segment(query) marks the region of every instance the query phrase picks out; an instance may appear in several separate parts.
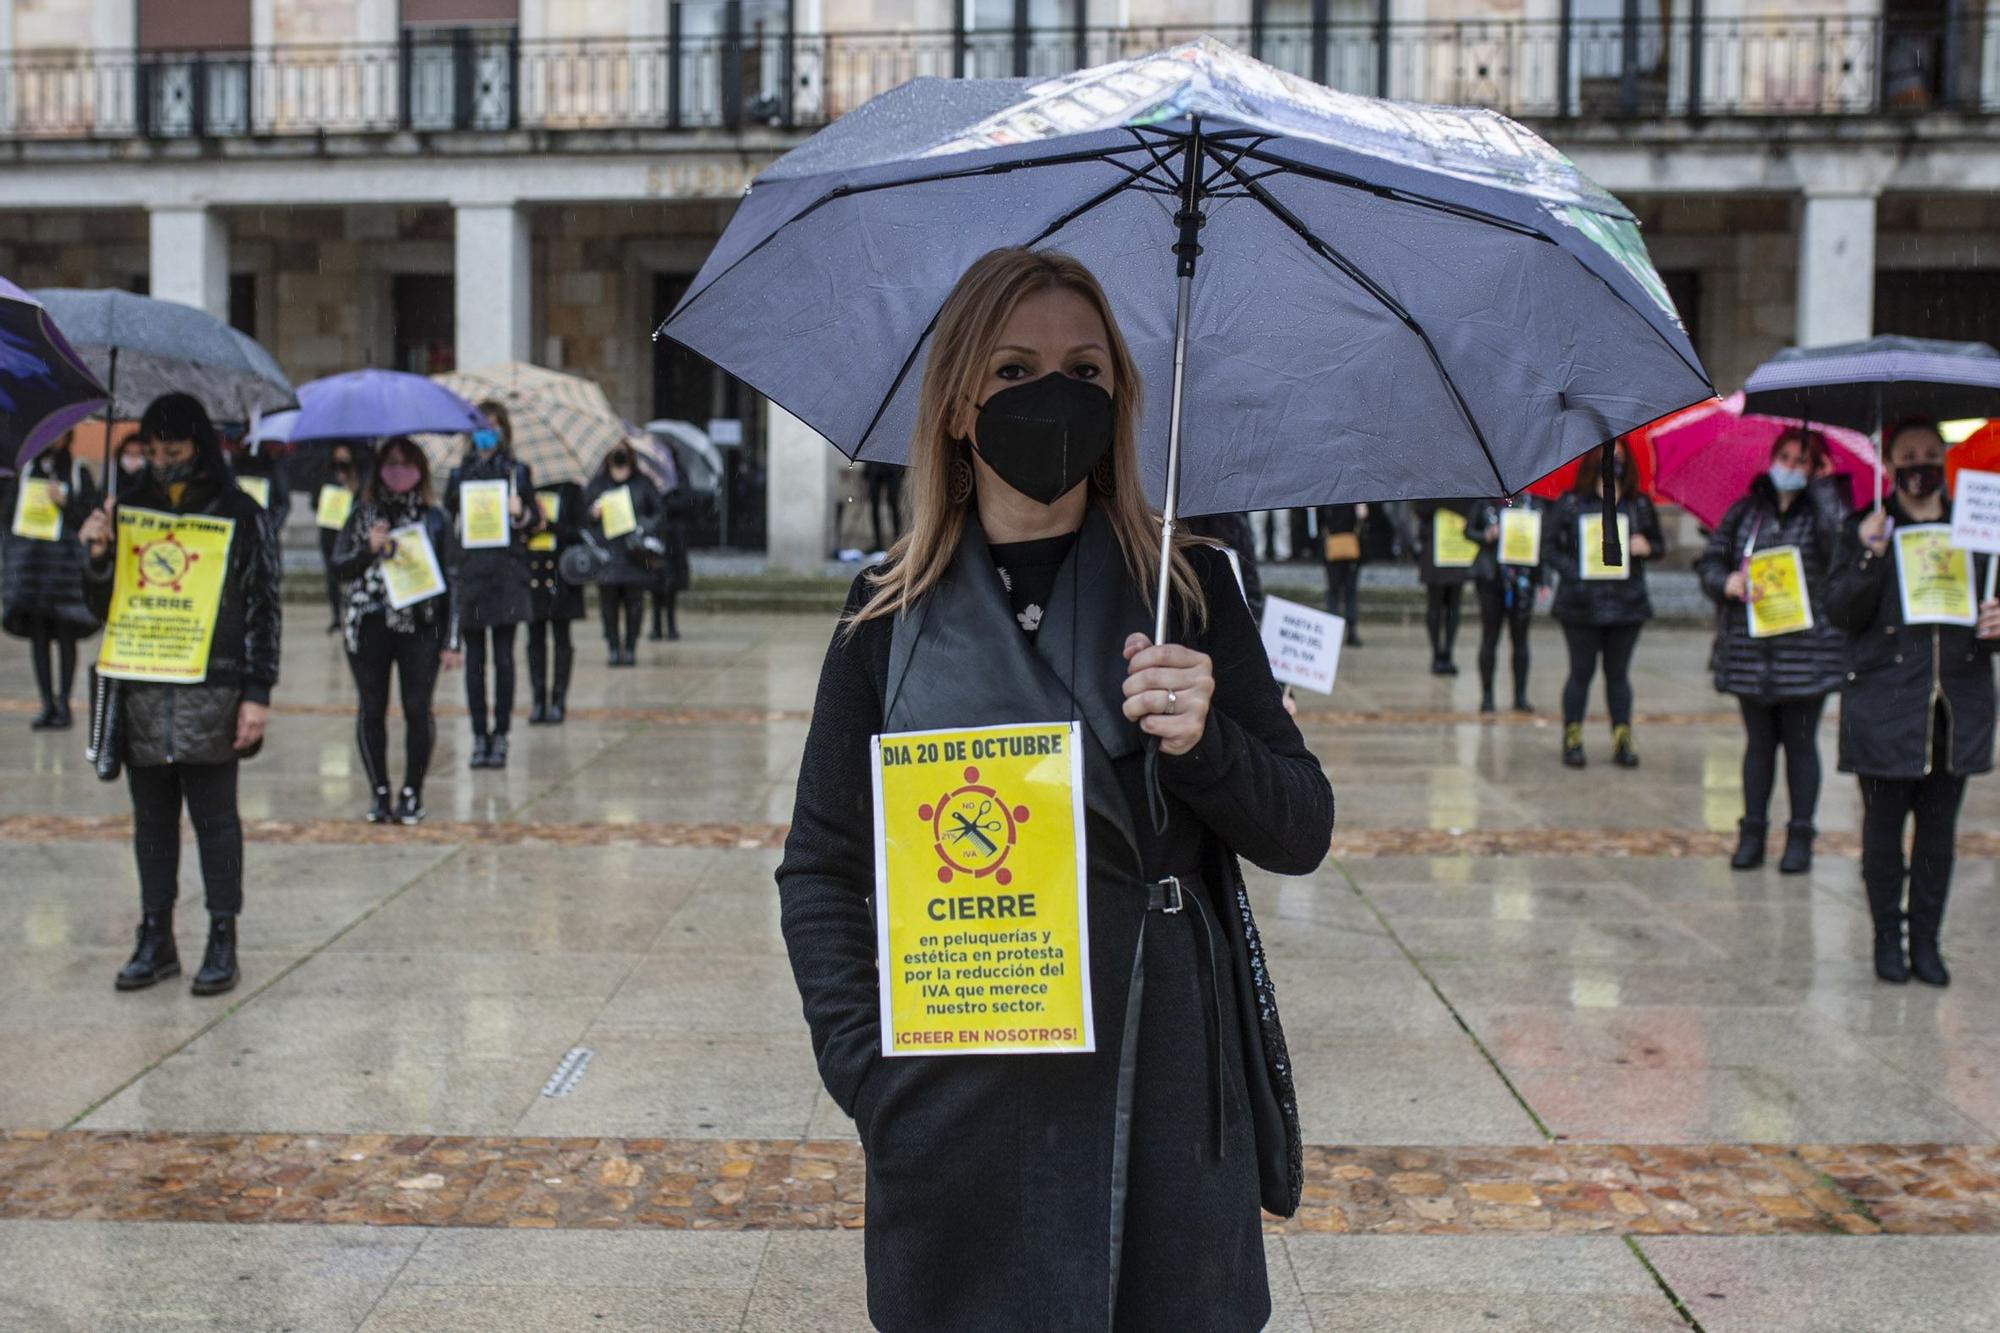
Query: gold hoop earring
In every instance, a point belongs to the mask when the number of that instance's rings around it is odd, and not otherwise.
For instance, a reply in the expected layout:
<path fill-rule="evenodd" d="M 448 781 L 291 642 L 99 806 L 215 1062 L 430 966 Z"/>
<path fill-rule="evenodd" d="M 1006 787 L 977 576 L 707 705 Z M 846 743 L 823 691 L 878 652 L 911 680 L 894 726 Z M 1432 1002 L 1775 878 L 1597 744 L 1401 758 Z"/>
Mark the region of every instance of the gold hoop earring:
<path fill-rule="evenodd" d="M 1109 499 L 1116 495 L 1116 472 L 1111 459 L 1108 455 L 1094 467 L 1092 473 L 1093 488 L 1100 498 Z"/>
<path fill-rule="evenodd" d="M 964 504 L 970 500 L 974 489 L 975 475 L 970 461 L 961 456 L 951 464 L 948 482 L 948 497 L 953 504 Z"/>

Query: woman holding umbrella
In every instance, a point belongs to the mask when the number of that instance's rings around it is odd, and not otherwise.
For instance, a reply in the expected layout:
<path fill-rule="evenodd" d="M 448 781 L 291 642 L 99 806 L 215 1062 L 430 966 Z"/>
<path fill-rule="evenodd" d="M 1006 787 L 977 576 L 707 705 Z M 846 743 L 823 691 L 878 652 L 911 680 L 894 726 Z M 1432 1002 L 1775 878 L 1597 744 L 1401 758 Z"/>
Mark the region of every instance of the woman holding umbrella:
<path fill-rule="evenodd" d="M 533 606 L 529 585 L 527 541 L 543 526 L 530 468 L 512 458 L 510 420 L 503 405 L 488 400 L 477 407 L 489 423 L 472 431 L 464 454 L 447 479 L 443 504 L 454 523 L 459 554 L 455 571 L 473 741 L 470 768 L 505 768 L 515 685 L 514 634 L 517 626 L 531 619 Z M 493 483 L 502 483 L 504 512 L 494 515 L 491 533 L 476 512 L 469 515 L 464 499 L 470 487 L 490 488 Z M 487 677 L 489 646 L 493 673 L 492 712 L 488 714 Z M 472 524 L 482 525 L 478 533 L 467 531 Z"/>
<path fill-rule="evenodd" d="M 1570 667 L 1563 693 L 1563 763 L 1571 768 L 1584 768 L 1583 721 L 1591 684 L 1601 660 L 1612 727 L 1614 764 L 1635 769 L 1640 762 L 1633 745 L 1631 725 L 1633 700 L 1629 671 L 1641 631 L 1653 613 L 1645 577 L 1646 562 L 1664 553 L 1665 544 L 1654 504 L 1640 489 L 1638 472 L 1628 443 L 1620 438 L 1611 452 L 1616 516 L 1628 539 L 1621 541 L 1624 563 L 1610 566 L 1601 559 L 1603 465 L 1602 450 L 1582 457 L 1571 489 L 1549 510 L 1547 539 L 1561 581 L 1551 611 L 1563 629 Z"/>
<path fill-rule="evenodd" d="M 645 542 L 651 535 L 661 515 L 660 492 L 637 470 L 631 446 L 622 440 L 609 451 L 586 489 L 583 499 L 595 534 L 610 555 L 597 581 L 610 667 L 636 666 L 636 647 L 644 620 L 646 590 L 656 578 Z"/>
<path fill-rule="evenodd" d="M 1711 660 L 1717 691 L 1738 697 L 1747 737 L 1742 772 L 1744 807 L 1732 869 L 1753 869 L 1763 863 L 1778 751 L 1784 751 L 1791 814 L 1779 871 L 1796 875 L 1810 870 L 1821 771 L 1816 740 L 1827 696 L 1840 688 L 1846 665 L 1846 636 L 1824 616 L 1827 571 L 1847 509 L 1830 468 L 1827 442 L 1821 432 L 1796 427 L 1781 432 L 1770 449 L 1769 464 L 1716 525 L 1695 570 L 1705 592 L 1718 605 L 1718 625 Z M 1786 599 L 1809 613 L 1782 624 L 1763 625 L 1757 605 L 1766 601 L 1752 561 L 1764 551 L 1763 564 L 1789 583 L 1768 600 Z"/>
<path fill-rule="evenodd" d="M 1261 1043 L 1238 906 L 1238 854 L 1279 873 L 1306 873 L 1324 858 L 1332 828 L 1333 793 L 1284 709 L 1257 632 L 1222 554 L 1208 545 L 1177 545 L 1167 562 L 1174 642 L 1155 647 L 1151 583 L 1159 568 L 1159 527 L 1145 500 L 1136 444 L 1138 373 L 1096 277 L 1056 252 L 1002 249 L 965 271 L 937 317 L 911 441 L 913 520 L 885 563 L 858 577 L 823 666 L 784 860 L 777 873 L 787 943 L 826 1089 L 856 1120 L 867 1156 L 868 1310 L 881 1330 L 1077 1327 L 1255 1329 L 1270 1313 L 1259 1212 L 1261 1150 L 1284 1138 Z M 1059 717 L 1083 719 L 1089 962 L 1097 1037 L 1094 1053 L 885 1058 L 881 1049 L 869 740 L 879 734 Z M 1148 739 L 1158 743 L 1157 790 L 1146 782 Z M 1149 822 L 1149 790 L 1166 808 Z"/>
<path fill-rule="evenodd" d="M 532 699 L 529 719 L 530 725 L 561 725 L 566 719 L 566 699 L 573 666 L 572 624 L 586 615 L 584 589 L 560 577 L 560 552 L 579 543 L 585 521 L 583 488 L 572 480 L 539 487 L 536 496 L 544 527 L 529 539 L 528 552 L 531 616 L 528 629 L 527 654 Z"/>
<path fill-rule="evenodd" d="M 97 630 L 99 621 L 86 602 L 83 580 L 83 549 L 73 538 L 100 502 L 97 487 L 89 468 L 72 455 L 72 435 L 66 432 L 54 445 L 33 457 L 21 474 L 0 482 L 0 511 L 8 525 L 0 542 L 0 624 L 8 634 L 29 641 L 32 667 L 42 706 L 31 725 L 34 730 L 66 729 L 73 725 L 70 700 L 75 677 L 78 641 Z"/>
<path fill-rule="evenodd" d="M 1885 432 L 1885 461 L 1895 487 L 1887 503 L 1850 517 L 1835 548 L 1825 596 L 1830 620 L 1848 635 L 1850 657 L 1841 712 L 1840 769 L 1858 775 L 1863 806 L 1861 838 L 1862 873 L 1874 926 L 1874 967 L 1881 981 L 1946 986 L 1950 977 L 1940 954 L 1939 935 L 1953 870 L 1956 823 L 1967 777 L 1991 770 L 1995 735 L 1994 649 L 2000 634 L 2000 601 L 1986 599 L 1967 623 L 1911 622 L 1905 611 L 1904 583 L 1915 580 L 1896 533 L 1919 525 L 1950 524 L 1950 506 L 1943 492 L 1945 446 L 1934 422 L 1914 418 Z M 1988 555 L 1969 560 L 1967 600 L 1986 587 Z M 1903 853 L 1905 829 L 1915 826 L 1907 864 Z M 1904 953 L 1904 922 L 1908 925 L 1908 955 Z"/>
<path fill-rule="evenodd" d="M 142 989 L 180 973 L 171 917 L 177 898 L 181 816 L 185 808 L 198 840 L 210 925 L 207 947 L 192 989 L 199 996 L 233 989 L 238 979 L 236 919 L 242 905 L 243 840 L 237 798 L 239 760 L 261 748 L 278 671 L 282 622 L 279 561 L 259 504 L 237 488 L 206 410 L 190 395 L 174 393 L 158 398 L 143 412 L 138 429 L 149 467 L 143 476 L 85 521 L 79 534 L 88 556 L 84 584 L 94 612 L 101 618 L 110 610 L 117 567 L 135 553 L 112 549 L 117 533 L 115 506 L 228 520 L 231 526 L 202 680 L 186 684 L 125 679 L 110 681 L 120 733 L 106 742 L 115 753 L 99 756 L 100 773 L 122 761 L 134 809 L 134 837 L 142 900 L 136 951 L 115 979 L 118 990 Z"/>

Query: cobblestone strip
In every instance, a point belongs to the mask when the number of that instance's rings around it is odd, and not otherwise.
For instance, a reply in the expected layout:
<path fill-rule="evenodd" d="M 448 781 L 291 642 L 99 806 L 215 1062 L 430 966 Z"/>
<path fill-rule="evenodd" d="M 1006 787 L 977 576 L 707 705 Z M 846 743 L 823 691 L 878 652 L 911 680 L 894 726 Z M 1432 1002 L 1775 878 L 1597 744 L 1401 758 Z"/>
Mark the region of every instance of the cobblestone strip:
<path fill-rule="evenodd" d="M 591 1229 L 833 1229 L 862 1225 L 863 1163 L 852 1141 L 491 1138 L 413 1135 L 243 1135 L 84 1131 L 14 1131 L 0 1136 L 0 1217 L 51 1220 L 179 1221 Z M 1531 1147 L 1308 1147 L 1301 1213 L 1289 1222 L 1266 1219 L 1271 1232 L 1450 1234 L 1523 1233 L 1652 1235 L 1899 1234 L 2000 1234 L 2000 1145 L 1725 1145 L 1657 1146 L 1557 1144 Z"/>

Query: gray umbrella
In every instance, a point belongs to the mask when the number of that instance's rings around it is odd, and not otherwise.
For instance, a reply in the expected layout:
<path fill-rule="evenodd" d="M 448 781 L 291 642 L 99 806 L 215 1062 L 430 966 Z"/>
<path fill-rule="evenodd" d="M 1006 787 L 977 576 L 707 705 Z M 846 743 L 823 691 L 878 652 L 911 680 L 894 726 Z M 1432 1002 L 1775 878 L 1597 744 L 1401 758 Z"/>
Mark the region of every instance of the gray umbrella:
<path fill-rule="evenodd" d="M 186 392 L 200 400 L 216 421 L 247 423 L 257 414 L 298 406 L 292 386 L 273 358 L 256 341 L 199 308 L 113 289 L 42 289 L 32 294 L 45 306 L 87 364 L 112 392 L 111 417 L 136 419 L 154 398 L 172 391 Z"/>
<path fill-rule="evenodd" d="M 662 333 L 724 366 L 857 458 L 904 461 L 930 332 L 949 289 L 978 255 L 1009 244 L 1060 249 L 1084 261 L 1103 282 L 1145 377 L 1145 458 L 1150 492 L 1166 516 L 1351 501 L 1513 493 L 1591 447 L 1713 393 L 1625 208 L 1530 131 L 1490 111 L 1421 107 L 1335 93 L 1206 40 L 1050 81 L 914 79 L 836 121 L 761 174 Z"/>
<path fill-rule="evenodd" d="M 2000 415 L 2000 352 L 1982 342 L 1953 342 L 1884 334 L 1858 342 L 1807 348 L 1789 347 L 1753 371 L 1745 385 L 1745 411 L 1874 431 L 1905 416 L 1921 415 L 1941 420 Z"/>

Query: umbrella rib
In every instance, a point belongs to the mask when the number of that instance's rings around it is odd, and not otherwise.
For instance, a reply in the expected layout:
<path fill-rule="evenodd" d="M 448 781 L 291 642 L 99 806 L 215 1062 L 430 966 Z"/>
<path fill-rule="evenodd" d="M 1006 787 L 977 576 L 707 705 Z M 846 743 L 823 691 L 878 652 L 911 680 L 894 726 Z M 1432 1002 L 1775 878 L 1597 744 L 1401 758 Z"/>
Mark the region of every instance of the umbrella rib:
<path fill-rule="evenodd" d="M 1330 169 L 1318 167 L 1263 153 L 1252 147 L 1239 156 L 1273 167 L 1275 173 L 1299 175 L 1325 183 L 1348 187 L 1386 199 L 1431 209 L 1502 228 L 1553 245 L 1558 244 L 1552 236 L 1534 227 L 1478 209 L 1414 194 Z"/>
<path fill-rule="evenodd" d="M 1315 234 L 1306 223 L 1277 200 L 1257 181 L 1245 179 L 1239 168 L 1232 165 L 1230 171 L 1254 199 L 1281 222 L 1298 234 L 1314 252 L 1338 268 L 1398 319 L 1419 339 L 1440 379 L 1452 397 L 1494 475 L 1498 494 L 1509 494 L 1511 490 L 1501 473 L 1497 460 L 1467 402 L 1444 364 L 1433 342 L 1418 320 L 1398 301 L 1350 260 Z"/>

